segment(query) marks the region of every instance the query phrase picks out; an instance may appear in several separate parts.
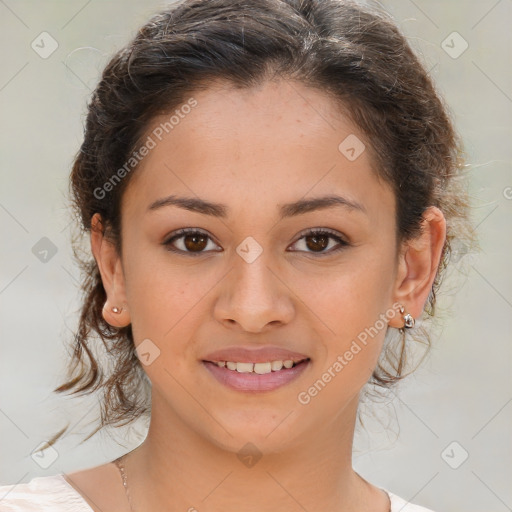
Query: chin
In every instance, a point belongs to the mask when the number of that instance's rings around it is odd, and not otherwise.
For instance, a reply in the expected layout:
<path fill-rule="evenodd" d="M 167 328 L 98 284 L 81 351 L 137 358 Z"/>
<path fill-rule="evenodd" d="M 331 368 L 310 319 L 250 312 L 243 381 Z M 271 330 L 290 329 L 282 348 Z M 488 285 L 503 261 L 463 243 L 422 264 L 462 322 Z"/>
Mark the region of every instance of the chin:
<path fill-rule="evenodd" d="M 223 450 L 230 451 L 238 455 L 241 450 L 255 451 L 264 454 L 278 453 L 292 448 L 300 442 L 301 433 L 295 430 L 300 423 L 300 419 L 293 414 L 291 409 L 274 409 L 265 411 L 260 406 L 256 411 L 235 411 L 226 415 L 213 414 L 225 430 L 217 423 L 214 431 L 208 428 L 207 436 L 211 442 Z"/>

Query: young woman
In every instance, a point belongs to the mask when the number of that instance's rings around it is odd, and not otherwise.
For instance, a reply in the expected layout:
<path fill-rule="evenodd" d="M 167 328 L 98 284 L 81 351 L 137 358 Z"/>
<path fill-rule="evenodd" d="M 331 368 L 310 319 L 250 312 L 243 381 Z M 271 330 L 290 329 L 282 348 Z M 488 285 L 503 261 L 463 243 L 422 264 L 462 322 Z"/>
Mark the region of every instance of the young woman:
<path fill-rule="evenodd" d="M 146 414 L 151 418 L 148 433 L 141 445 L 114 462 L 65 475 L 41 477 L 12 488 L 0 504 L 0 511 L 36 510 L 105 512 L 214 511 L 272 511 L 417 512 L 426 510 L 366 481 L 352 469 L 352 445 L 360 396 L 366 385 L 390 386 L 403 376 L 406 351 L 411 339 L 426 341 L 428 334 L 414 320 L 434 313 L 435 296 L 454 239 L 461 240 L 470 232 L 457 136 L 429 77 L 390 18 L 382 12 L 342 0 L 184 0 L 153 17 L 109 63 L 90 101 L 84 139 L 70 175 L 74 203 L 95 258 L 85 263 L 84 299 L 70 380 L 57 391 L 103 393 L 102 426 L 124 424 Z M 93 346 L 92 334 L 100 335 L 107 352 L 100 358 Z"/>

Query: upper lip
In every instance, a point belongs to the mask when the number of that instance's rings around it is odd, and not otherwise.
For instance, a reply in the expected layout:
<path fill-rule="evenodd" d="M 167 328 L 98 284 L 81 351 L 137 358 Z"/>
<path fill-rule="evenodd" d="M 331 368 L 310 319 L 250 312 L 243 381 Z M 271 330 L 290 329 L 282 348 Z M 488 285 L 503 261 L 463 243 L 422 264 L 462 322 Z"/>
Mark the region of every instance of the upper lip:
<path fill-rule="evenodd" d="M 309 358 L 306 355 L 288 350 L 275 346 L 267 346 L 258 348 L 250 348 L 239 346 L 226 348 L 215 351 L 207 355 L 203 360 L 213 362 L 226 361 L 251 363 L 260 363 L 279 360 L 291 360 L 296 362 Z"/>

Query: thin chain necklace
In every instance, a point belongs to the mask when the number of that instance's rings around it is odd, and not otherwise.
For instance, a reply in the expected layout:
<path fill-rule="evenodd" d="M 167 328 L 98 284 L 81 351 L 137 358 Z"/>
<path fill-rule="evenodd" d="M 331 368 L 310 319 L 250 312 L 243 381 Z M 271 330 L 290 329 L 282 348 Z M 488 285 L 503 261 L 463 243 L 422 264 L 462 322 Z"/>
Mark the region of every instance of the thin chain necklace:
<path fill-rule="evenodd" d="M 129 492 L 126 473 L 124 466 L 121 461 L 122 460 L 124 456 L 122 456 L 115 460 L 114 461 L 120 472 L 122 479 L 125 492 L 131 512 L 135 512 L 132 503 L 131 498 Z"/>
<path fill-rule="evenodd" d="M 122 456 L 115 460 L 114 461 L 120 472 L 122 479 L 125 492 L 129 505 L 131 512 L 135 512 L 131 499 L 129 492 L 126 473 L 124 466 L 121 461 L 124 456 Z M 392 507 L 390 498 L 388 493 L 386 491 L 386 495 L 389 501 L 390 505 L 389 512 L 392 512 Z"/>

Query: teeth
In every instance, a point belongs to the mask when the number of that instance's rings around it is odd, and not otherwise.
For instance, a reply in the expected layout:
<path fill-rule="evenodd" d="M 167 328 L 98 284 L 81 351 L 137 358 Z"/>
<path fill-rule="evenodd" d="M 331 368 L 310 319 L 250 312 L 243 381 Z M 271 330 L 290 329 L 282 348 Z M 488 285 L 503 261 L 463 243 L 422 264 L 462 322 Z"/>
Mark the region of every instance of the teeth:
<path fill-rule="evenodd" d="M 245 373 L 252 372 L 254 368 L 254 364 L 252 363 L 243 363 L 237 362 L 236 365 L 236 371 L 240 372 L 241 373 Z"/>
<path fill-rule="evenodd" d="M 283 365 L 283 361 L 272 361 L 271 364 L 271 370 L 273 371 L 277 371 L 282 369 Z"/>
<path fill-rule="evenodd" d="M 268 362 L 264 363 L 255 363 L 254 366 L 254 372 L 258 374 L 266 374 L 271 372 L 271 362 Z"/>
<path fill-rule="evenodd" d="M 296 363 L 292 360 L 277 360 L 268 362 L 258 363 L 232 362 L 233 361 L 220 361 L 216 363 L 219 367 L 226 367 L 230 370 L 237 371 L 240 373 L 248 373 L 265 374 L 281 370 L 283 367 L 287 369 L 292 368 Z"/>

